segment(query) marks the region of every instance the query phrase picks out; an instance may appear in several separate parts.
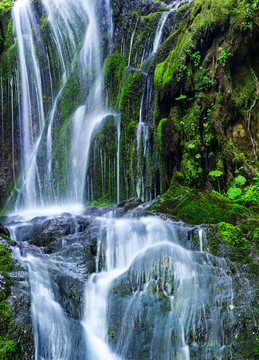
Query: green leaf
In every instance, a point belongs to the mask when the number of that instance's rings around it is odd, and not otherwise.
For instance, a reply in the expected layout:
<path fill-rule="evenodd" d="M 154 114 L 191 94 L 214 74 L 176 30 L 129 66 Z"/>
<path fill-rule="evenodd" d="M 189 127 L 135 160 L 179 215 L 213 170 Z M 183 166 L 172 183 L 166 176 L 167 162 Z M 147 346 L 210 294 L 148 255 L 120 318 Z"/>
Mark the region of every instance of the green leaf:
<path fill-rule="evenodd" d="M 246 182 L 247 181 L 246 178 L 240 175 L 236 177 L 233 182 L 233 185 L 240 184 L 240 185 L 244 185 Z"/>
<path fill-rule="evenodd" d="M 180 97 L 174 99 L 176 100 L 177 100 L 177 101 L 186 99 L 188 97 L 185 95 L 181 94 Z"/>
<path fill-rule="evenodd" d="M 234 305 L 230 304 L 229 306 L 230 310 L 232 310 L 236 307 Z"/>
<path fill-rule="evenodd" d="M 209 174 L 209 176 L 215 177 L 219 177 L 224 174 L 222 173 L 224 172 L 222 172 L 218 170 L 213 170 L 215 171 L 210 171 Z"/>
<path fill-rule="evenodd" d="M 227 194 L 230 199 L 234 199 L 238 197 L 240 194 L 241 196 L 242 190 L 240 189 L 235 187 L 231 187 L 227 192 Z"/>

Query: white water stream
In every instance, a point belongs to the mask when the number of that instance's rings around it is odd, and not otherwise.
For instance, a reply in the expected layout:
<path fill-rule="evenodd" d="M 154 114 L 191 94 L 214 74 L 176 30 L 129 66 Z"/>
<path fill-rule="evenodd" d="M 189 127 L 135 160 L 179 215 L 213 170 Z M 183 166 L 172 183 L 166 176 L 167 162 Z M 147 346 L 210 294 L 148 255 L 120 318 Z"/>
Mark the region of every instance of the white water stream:
<path fill-rule="evenodd" d="M 66 247 L 71 235 L 62 239 L 64 251 L 48 256 L 41 254 L 38 249 L 38 255 L 22 254 L 17 249 L 17 258 L 28 267 L 31 296 L 31 314 L 34 331 L 35 349 L 35 360 L 70 360 L 74 359 L 99 360 L 126 360 L 132 358 L 131 353 L 135 354 L 134 360 L 140 359 L 142 348 L 148 348 L 144 359 L 194 360 L 217 358 L 223 360 L 227 354 L 231 357 L 231 348 L 227 344 L 228 328 L 234 322 L 230 314 L 224 313 L 233 303 L 232 279 L 230 275 L 228 266 L 225 260 L 212 257 L 203 252 L 186 250 L 181 244 L 188 245 L 187 234 L 188 229 L 168 221 L 164 221 L 156 217 L 132 218 L 115 218 L 111 212 L 104 217 L 96 219 L 98 226 L 98 248 L 96 260 L 96 273 L 91 274 L 85 284 L 83 312 L 79 325 L 75 328 L 74 321 L 64 307 L 64 300 L 60 303 L 59 289 L 53 273 L 67 274 L 70 266 L 70 248 Z M 30 222 L 29 213 L 21 224 L 21 217 L 18 223 L 12 222 L 9 227 L 13 239 L 19 242 L 19 236 L 23 233 L 22 228 L 29 229 L 35 225 L 35 219 Z M 75 264 L 74 279 L 83 275 L 77 264 L 81 262 L 80 255 Z M 77 242 L 77 235 L 86 243 L 87 239 L 75 233 L 73 249 Z M 200 345 L 206 342 L 206 346 Z"/>

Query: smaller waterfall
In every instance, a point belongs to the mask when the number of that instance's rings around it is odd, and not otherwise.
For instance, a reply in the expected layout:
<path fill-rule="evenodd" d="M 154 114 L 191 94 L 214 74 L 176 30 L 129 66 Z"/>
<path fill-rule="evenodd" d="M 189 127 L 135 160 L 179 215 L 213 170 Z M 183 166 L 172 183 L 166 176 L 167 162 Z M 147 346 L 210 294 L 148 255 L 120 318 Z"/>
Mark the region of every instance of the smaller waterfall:
<path fill-rule="evenodd" d="M 71 336 L 69 328 L 69 324 L 61 307 L 55 300 L 48 271 L 48 263 L 39 258 L 36 258 L 29 254 L 23 261 L 28 265 L 30 277 L 30 282 L 32 298 L 31 309 L 35 340 L 35 346 L 36 360 L 39 359 L 51 360 L 55 359 L 70 360 L 70 340 Z"/>
<path fill-rule="evenodd" d="M 135 34 L 137 27 L 139 19 L 137 19 L 134 29 L 132 33 L 130 44 L 129 52 L 128 63 L 128 67 L 130 67 L 131 57 L 132 48 Z"/>
<path fill-rule="evenodd" d="M 117 125 L 117 160 L 117 204 L 119 204 L 120 200 L 120 144 L 121 130 L 120 125 L 121 127 L 120 116 L 118 116 Z"/>
<path fill-rule="evenodd" d="M 87 360 L 120 360 L 120 358 L 111 351 L 106 341 L 107 329 L 106 319 L 107 309 L 107 300 L 110 288 L 113 281 L 120 273 L 120 271 L 114 271 L 109 273 L 103 272 L 99 274 L 93 274 L 90 278 L 87 284 L 85 294 L 86 303 L 85 306 L 86 311 L 82 323 L 85 330 L 88 353 Z"/>
<path fill-rule="evenodd" d="M 16 181 L 15 166 L 15 136 L 14 119 L 14 91 L 13 80 L 12 78 L 10 82 L 11 98 L 11 112 L 12 136 L 12 158 L 13 176 L 13 180 L 15 185 L 16 185 Z"/>
<path fill-rule="evenodd" d="M 203 250 L 203 230 L 201 229 L 199 229 L 198 232 L 199 237 L 200 249 L 201 253 Z"/>
<path fill-rule="evenodd" d="M 164 14 L 162 15 L 157 28 L 155 37 L 153 45 L 153 53 L 156 53 L 160 45 L 161 40 L 164 27 L 169 15 L 172 11 L 171 9 L 170 11 L 162 13 Z"/>
<path fill-rule="evenodd" d="M 140 158 L 141 160 L 142 156 L 145 161 L 149 132 L 148 127 L 143 121 L 143 110 L 145 95 L 147 83 L 146 82 L 142 96 L 140 110 L 139 121 L 137 129 L 137 143 L 138 165 L 138 170 L 137 187 L 136 187 L 138 199 L 139 198 L 143 200 L 145 199 L 144 179 L 143 174 L 143 169 L 140 169 Z M 141 152 L 142 149 L 142 154 Z"/>
<path fill-rule="evenodd" d="M 177 11 L 180 6 L 187 2 L 184 0 L 179 0 L 174 2 L 174 4 L 169 7 L 171 7 L 170 11 L 164 12 L 161 17 L 157 28 L 155 37 L 153 45 L 153 54 L 156 53 L 160 45 L 162 38 L 164 27 L 169 16 L 172 13 L 176 14 Z M 189 0 L 188 3 L 189 3 L 193 0 Z"/>

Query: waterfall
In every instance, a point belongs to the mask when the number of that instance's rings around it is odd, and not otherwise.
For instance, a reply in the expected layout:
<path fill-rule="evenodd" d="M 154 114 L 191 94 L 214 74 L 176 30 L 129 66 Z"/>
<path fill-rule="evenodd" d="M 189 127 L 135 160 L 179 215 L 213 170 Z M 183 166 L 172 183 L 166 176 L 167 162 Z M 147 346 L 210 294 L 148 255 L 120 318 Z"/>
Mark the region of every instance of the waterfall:
<path fill-rule="evenodd" d="M 13 9 L 13 17 L 16 33 L 18 45 L 20 73 L 21 81 L 21 94 L 22 100 L 21 105 L 22 131 L 22 158 L 24 173 L 26 174 L 30 173 L 32 175 L 27 178 L 24 184 L 24 196 L 26 203 L 31 207 L 35 201 L 37 184 L 36 179 L 37 166 L 35 161 L 32 158 L 32 154 L 35 153 L 35 143 L 38 143 L 37 139 L 42 131 L 45 120 L 43 106 L 43 97 L 40 70 L 36 54 L 36 50 L 34 44 L 32 29 L 36 29 L 37 25 L 36 19 L 32 10 L 30 0 L 19 0 L 15 2 Z M 34 110 L 37 115 L 34 117 Z"/>
<path fill-rule="evenodd" d="M 22 146 L 22 177 L 19 181 L 18 196 L 16 202 L 16 209 L 43 206 L 60 203 L 82 203 L 85 184 L 85 177 L 89 147 L 92 132 L 95 127 L 108 113 L 104 105 L 104 100 L 102 78 L 103 51 L 100 44 L 100 27 L 106 28 L 109 34 L 107 47 L 107 51 L 111 51 L 111 39 L 113 30 L 110 4 L 109 0 L 96 2 L 76 0 L 69 1 L 63 0 L 42 0 L 44 12 L 41 30 L 31 0 L 16 0 L 13 10 L 13 17 L 19 52 L 19 72 L 21 87 L 21 110 L 19 116 L 21 120 Z M 82 93 L 79 107 L 70 115 L 71 119 L 65 119 L 66 124 L 58 124 L 59 109 L 67 87 L 75 73 L 78 78 L 78 83 Z M 66 142 L 67 151 L 65 155 L 67 159 L 67 166 L 62 170 L 55 170 L 55 165 L 58 159 L 57 140 L 56 129 L 59 125 L 63 130 L 63 135 L 71 132 L 72 136 L 61 141 Z M 46 36 L 51 36 L 48 47 L 42 50 L 42 26 L 50 32 Z M 51 105 L 47 111 L 43 94 L 48 93 Z M 45 61 L 46 75 L 43 68 L 39 66 L 39 61 Z M 66 185 L 61 192 L 59 183 L 61 181 Z M 75 147 L 80 142 L 81 149 Z M 104 15 L 98 14 L 101 8 Z"/>
<path fill-rule="evenodd" d="M 138 19 L 137 19 L 134 29 L 131 36 L 130 46 L 129 50 L 128 63 L 128 67 L 130 67 L 131 57 L 132 48 L 135 34 L 137 27 L 138 23 Z"/>
<path fill-rule="evenodd" d="M 117 126 L 117 204 L 119 204 L 120 200 L 120 135 L 121 137 L 120 131 L 121 133 L 120 127 L 121 125 L 120 120 L 120 116 L 118 117 Z"/>
<path fill-rule="evenodd" d="M 27 264 L 30 276 L 30 282 L 32 298 L 31 307 L 31 312 L 34 331 L 35 353 L 35 359 L 43 359 L 48 360 L 57 359 L 67 360 L 71 359 L 70 352 L 70 338 L 73 334 L 70 334 L 69 325 L 63 310 L 59 303 L 55 300 L 51 281 L 49 276 L 48 263 L 39 258 L 29 255 L 23 261 Z"/>
<path fill-rule="evenodd" d="M 233 264 L 229 264 L 224 260 L 199 251 L 190 251 L 190 232 L 194 230 L 182 224 L 162 220 L 157 217 L 131 217 L 117 218 L 116 213 L 109 212 L 104 216 L 96 218 L 81 212 L 81 216 L 62 215 L 32 218 L 11 218 L 9 226 L 12 238 L 21 245 L 21 250 L 16 252 L 16 258 L 28 268 L 31 298 L 31 313 L 34 332 L 35 359 L 49 359 L 124 360 L 132 358 L 197 360 L 214 358 L 223 359 L 232 355 L 233 332 L 238 321 L 243 321 L 241 315 L 243 310 L 240 300 L 240 284 L 244 284 L 237 269 L 233 272 Z M 40 227 L 59 234 L 61 243 L 54 252 L 44 255 L 41 250 L 24 243 L 25 238 L 35 238 Z M 93 237 L 96 238 L 95 272 L 89 273 L 86 267 Z M 72 300 L 74 295 L 69 284 L 82 284 L 84 297 L 84 301 Z M 250 284 L 246 281 L 245 291 L 249 293 L 247 308 L 252 294 Z M 238 308 L 234 315 L 232 309 Z M 79 286 L 75 292 L 81 291 Z"/>

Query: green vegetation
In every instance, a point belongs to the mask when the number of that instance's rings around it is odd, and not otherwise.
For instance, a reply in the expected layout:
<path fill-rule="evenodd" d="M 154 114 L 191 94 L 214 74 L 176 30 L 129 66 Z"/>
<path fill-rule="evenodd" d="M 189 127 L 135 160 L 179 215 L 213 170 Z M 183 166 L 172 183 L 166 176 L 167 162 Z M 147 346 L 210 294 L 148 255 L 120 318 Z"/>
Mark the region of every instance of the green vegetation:
<path fill-rule="evenodd" d="M 183 221 L 192 224 L 203 224 L 201 223 L 214 224 L 219 223 L 224 221 L 232 224 L 236 224 L 250 218 L 257 218 L 257 213 L 252 210 L 233 201 L 221 194 L 214 191 L 202 192 L 203 191 L 194 190 L 178 185 L 174 185 L 162 196 L 157 198 L 154 204 L 147 209 L 156 213 L 166 213 L 174 219 Z M 178 176 L 179 181 L 183 175 L 177 173 L 174 178 L 174 182 Z"/>
<path fill-rule="evenodd" d="M 244 263 L 246 263 L 250 261 L 249 256 L 248 256 L 251 249 L 251 245 L 248 240 L 243 237 L 243 234 L 240 228 L 223 222 L 218 224 L 217 231 L 221 240 L 227 245 L 231 248 L 230 257 L 231 261 L 238 261 Z"/>
<path fill-rule="evenodd" d="M 92 136 L 91 141 L 89 159 L 88 167 L 86 176 L 89 180 L 89 184 L 90 184 L 88 197 L 90 201 L 92 201 L 91 205 L 100 207 L 116 203 L 117 199 L 117 145 L 118 141 L 117 126 L 118 116 L 116 120 L 113 116 L 109 116 L 104 118 L 98 129 L 95 130 Z"/>
<path fill-rule="evenodd" d="M 175 171 L 183 173 L 182 181 L 185 186 L 198 189 L 203 187 L 209 181 L 214 188 L 223 193 L 230 189 L 228 194 L 233 200 L 241 195 L 241 187 L 231 185 L 238 169 L 242 167 L 242 171 L 239 175 L 247 178 L 247 171 L 257 176 L 257 161 L 250 134 L 256 134 L 258 130 L 256 115 L 258 111 L 257 94 L 258 53 L 250 39 L 252 29 L 257 38 L 259 21 L 256 10 L 258 6 L 258 1 L 244 1 L 228 0 L 220 3 L 214 0 L 193 0 L 185 19 L 178 28 L 166 41 L 171 44 L 170 53 L 159 54 L 161 60 L 156 67 L 154 77 L 156 92 L 154 119 L 156 134 L 160 132 L 160 121 L 166 118 L 173 128 L 163 147 L 163 154 L 160 153 L 160 178 L 161 184 L 166 184 L 166 188 L 162 187 L 162 192 L 168 188 Z M 247 48 L 251 49 L 249 59 L 239 52 L 233 44 L 233 39 L 240 44 L 247 38 Z M 251 20 L 251 29 L 242 25 L 246 12 Z M 168 174 L 168 158 L 177 157 L 172 164 L 173 171 Z M 254 182 L 251 176 L 247 180 L 251 186 Z M 172 147 L 175 152 L 170 154 Z M 220 175 L 214 175 L 217 170 Z"/>
<path fill-rule="evenodd" d="M 105 88 L 109 95 L 109 99 L 108 102 L 109 108 L 114 109 L 114 110 L 118 108 L 119 102 L 120 88 L 122 81 L 123 72 L 125 68 L 126 64 L 124 57 L 118 54 L 114 54 L 114 55 L 107 57 L 107 58 L 104 65 L 104 82 Z"/>
<path fill-rule="evenodd" d="M 8 359 L 13 360 L 18 359 L 17 344 L 13 339 L 13 335 L 12 333 L 14 324 L 11 311 L 10 306 L 7 300 L 10 290 L 10 281 L 7 273 L 13 270 L 13 262 L 10 253 L 4 246 L 5 245 L 0 244 L 0 274 L 4 275 L 5 280 L 6 284 L 5 290 L 0 291 L 0 359 L 4 360 Z"/>

